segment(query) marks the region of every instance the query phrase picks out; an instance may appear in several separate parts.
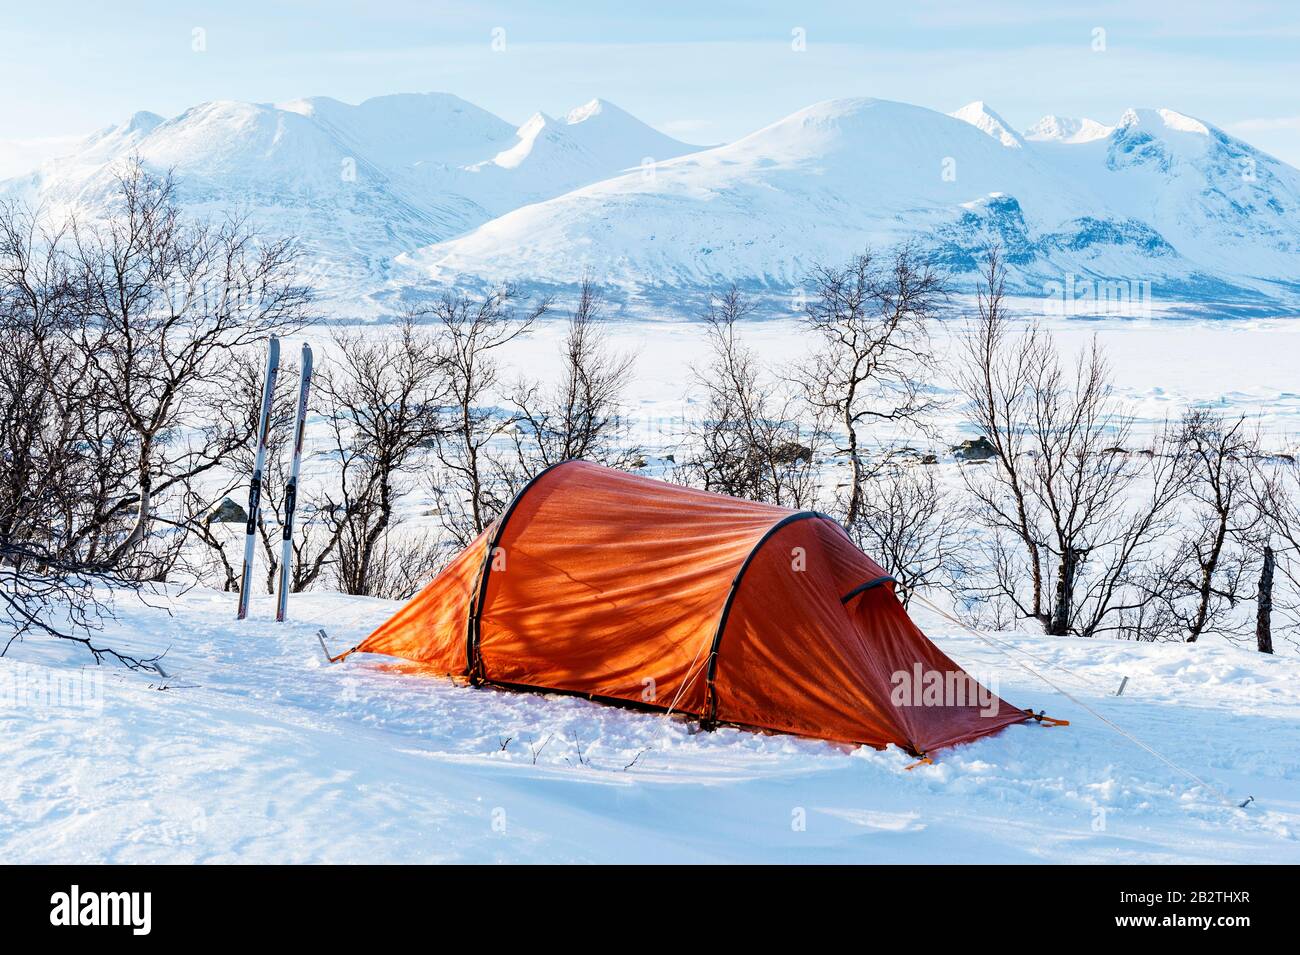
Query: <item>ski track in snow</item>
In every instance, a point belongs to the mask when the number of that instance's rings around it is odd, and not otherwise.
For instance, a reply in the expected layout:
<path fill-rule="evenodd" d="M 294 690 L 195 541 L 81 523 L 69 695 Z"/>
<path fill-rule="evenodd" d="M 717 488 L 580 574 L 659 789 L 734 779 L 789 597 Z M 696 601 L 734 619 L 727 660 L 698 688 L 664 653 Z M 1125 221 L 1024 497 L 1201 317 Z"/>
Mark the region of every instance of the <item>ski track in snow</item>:
<path fill-rule="evenodd" d="M 0 667 L 0 862 L 410 862 L 1299 862 L 1300 661 L 1223 644 L 1153 645 L 998 635 L 1078 674 L 1050 673 L 1066 689 L 1237 800 L 1255 796 L 1248 810 L 1230 809 L 986 646 L 922 611 L 913 614 L 937 643 L 1012 702 L 1073 721 L 1066 729 L 1027 724 L 937 755 L 937 764 L 906 771 L 908 755 L 732 729 L 699 734 L 692 723 L 562 696 L 468 689 L 399 661 L 370 655 L 327 666 L 313 634 L 325 626 L 335 650 L 352 645 L 398 605 L 319 592 L 295 596 L 291 624 L 275 625 L 270 597 L 259 597 L 248 622 L 234 622 L 234 595 L 199 589 L 149 600 L 122 596 L 104 642 L 145 651 L 165 649 L 169 679 L 92 665 L 80 649 L 36 638 L 15 645 Z M 101 707 L 48 706 L 15 689 L 57 676 L 102 679 Z"/>

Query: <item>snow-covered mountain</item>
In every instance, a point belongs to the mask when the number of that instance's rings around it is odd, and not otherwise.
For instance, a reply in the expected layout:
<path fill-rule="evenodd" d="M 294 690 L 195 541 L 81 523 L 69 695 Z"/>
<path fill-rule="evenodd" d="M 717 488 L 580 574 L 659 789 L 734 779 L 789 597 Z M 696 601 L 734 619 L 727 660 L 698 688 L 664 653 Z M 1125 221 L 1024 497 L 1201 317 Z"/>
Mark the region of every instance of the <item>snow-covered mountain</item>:
<path fill-rule="evenodd" d="M 1023 138 L 1011 129 L 1010 125 L 982 101 L 974 101 L 948 115 L 975 126 L 1009 148 L 1021 148 L 1024 144 Z"/>
<path fill-rule="evenodd" d="M 0 180 L 25 173 L 49 159 L 64 155 L 74 149 L 82 142 L 82 138 L 77 136 L 57 136 L 21 139 L 0 140 Z"/>
<path fill-rule="evenodd" d="M 680 156 L 698 149 L 665 136 L 614 105 L 595 98 L 558 120 L 538 111 L 515 132 L 515 141 L 490 158 L 465 167 L 456 186 L 498 216 L 528 203 L 537 202 L 605 178 L 629 168 Z"/>
<path fill-rule="evenodd" d="M 983 249 L 995 238 L 1005 248 L 1017 287 L 1033 294 L 1072 275 L 1082 282 L 1150 281 L 1154 298 L 1293 304 L 1300 296 L 1295 278 L 1300 249 L 1300 172 L 1212 126 L 1170 110 L 1129 110 L 1115 126 L 1048 118 L 1022 137 L 985 104 L 975 102 L 950 115 L 886 100 L 854 99 L 819 103 L 738 141 L 584 187 L 546 202 L 516 210 L 465 235 L 411 254 L 402 261 L 438 282 L 505 276 L 539 283 L 570 284 L 583 272 L 638 290 L 710 286 L 733 280 L 776 289 L 793 289 L 815 264 L 840 262 L 864 247 L 916 236 L 961 278 L 972 276 Z"/>
<path fill-rule="evenodd" d="M 1207 123 L 1169 109 L 1129 109 L 1105 135 L 1089 137 L 1084 128 L 1063 140 L 1033 144 L 1069 177 L 1088 182 L 1112 206 L 1131 219 L 1148 224 L 1180 258 L 1195 265 L 1202 273 L 1266 291 L 1273 285 L 1300 291 L 1300 171 Z"/>
<path fill-rule="evenodd" d="M 978 210 L 990 197 L 1028 186 L 1051 201 L 1042 211 L 1052 222 L 1087 200 L 1025 150 L 1011 150 L 971 125 L 923 108 L 873 100 L 842 100 L 810 107 L 731 144 L 655 164 L 507 214 L 458 239 L 425 249 L 405 259 L 439 281 L 465 276 L 501 276 L 567 285 L 586 271 L 616 285 L 709 286 L 735 278 L 788 288 L 820 262 L 837 262 L 867 242 L 886 243 L 948 225 L 963 202 Z"/>
<path fill-rule="evenodd" d="M 91 135 L 29 173 L 0 183 L 0 195 L 93 216 L 110 207 L 117 174 L 128 157 L 140 157 L 152 170 L 174 170 L 182 203 L 200 216 L 240 210 L 265 232 L 297 236 L 314 267 L 308 277 L 329 294 L 356 297 L 383 285 L 395 255 L 459 235 L 521 205 L 546 199 L 641 164 L 644 159 L 676 156 L 697 149 L 663 135 L 611 104 L 596 99 L 575 110 L 561 123 L 539 115 L 517 130 L 500 118 L 453 95 L 436 93 L 383 96 L 353 106 L 323 96 L 275 105 L 228 101 L 203 103 L 169 120 L 147 112 Z"/>
<path fill-rule="evenodd" d="M 414 288 L 511 280 L 542 286 L 570 286 L 584 274 L 642 296 L 709 288 L 733 281 L 788 294 L 816 265 L 841 262 L 862 249 L 915 237 L 964 284 L 991 240 L 1002 243 L 1018 289 L 1035 294 L 1062 282 L 1149 282 L 1155 299 L 1293 308 L 1300 299 L 1300 172 L 1209 124 L 1168 109 L 1130 109 L 1113 124 L 1048 115 L 1022 134 L 980 100 L 949 113 L 874 99 L 835 100 L 813 105 L 730 144 L 704 149 L 675 141 L 599 98 L 558 118 L 539 112 L 518 127 L 449 94 L 401 94 L 350 105 L 324 97 L 270 105 L 212 101 L 169 119 L 145 112 L 84 139 L 29 174 L 0 183 L 0 199 L 17 197 L 93 215 L 111 200 L 115 171 L 133 154 L 157 169 L 175 169 L 182 201 L 200 215 L 240 209 L 267 232 L 296 234 L 316 267 L 308 277 L 348 308 L 365 299 L 378 312 L 387 298 Z"/>
<path fill-rule="evenodd" d="M 1025 140 L 1044 142 L 1081 143 L 1090 141 L 1108 136 L 1115 129 L 1088 118 L 1073 118 L 1048 115 L 1043 117 L 1023 134 Z"/>

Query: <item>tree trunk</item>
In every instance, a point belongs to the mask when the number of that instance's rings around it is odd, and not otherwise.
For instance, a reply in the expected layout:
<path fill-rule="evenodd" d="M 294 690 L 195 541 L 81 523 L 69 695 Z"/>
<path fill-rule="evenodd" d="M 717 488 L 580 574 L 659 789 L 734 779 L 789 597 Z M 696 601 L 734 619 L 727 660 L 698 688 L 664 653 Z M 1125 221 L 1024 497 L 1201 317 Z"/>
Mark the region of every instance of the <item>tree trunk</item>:
<path fill-rule="evenodd" d="M 1205 629 L 1209 618 L 1209 611 L 1215 575 L 1226 537 L 1227 529 L 1227 515 L 1220 511 L 1219 522 L 1210 553 L 1202 563 L 1200 585 L 1198 591 L 1198 601 L 1196 614 L 1189 628 L 1189 635 L 1186 642 L 1196 642 Z"/>
<path fill-rule="evenodd" d="M 127 536 L 113 551 L 107 562 L 114 567 L 136 546 L 143 540 L 151 518 L 151 492 L 152 476 L 147 471 L 141 476 L 136 520 Z"/>
<path fill-rule="evenodd" d="M 851 410 L 846 410 L 845 417 L 845 423 L 848 433 L 848 449 L 852 472 L 851 476 L 850 495 L 847 512 L 846 523 L 851 526 L 857 522 L 861 508 L 862 490 L 861 484 L 863 479 L 861 462 L 858 447 L 856 433 L 854 429 Z"/>
<path fill-rule="evenodd" d="M 1263 559 L 1258 587 L 1256 631 L 1257 648 L 1260 653 L 1273 653 L 1271 631 L 1272 593 L 1275 559 L 1272 547 L 1265 545 L 1263 555 Z"/>
<path fill-rule="evenodd" d="M 1043 569 L 1038 545 L 1030 539 L 1028 546 L 1032 569 L 1031 575 L 1032 587 L 1032 614 L 1036 619 L 1043 620 L 1047 617 L 1042 611 L 1043 603 Z"/>
<path fill-rule="evenodd" d="M 382 463 L 383 475 L 380 480 L 379 516 L 375 524 L 364 537 L 361 543 L 358 573 L 354 588 L 349 592 L 357 595 L 370 596 L 372 582 L 370 578 L 376 547 L 388 529 L 392 512 L 392 490 L 390 482 L 392 471 L 391 464 L 386 461 Z"/>
<path fill-rule="evenodd" d="M 467 450 L 467 468 L 470 478 L 470 498 L 472 519 L 475 534 L 481 533 L 487 526 L 483 516 L 482 497 L 482 482 L 480 477 L 477 450 L 473 443 L 472 439 L 466 436 Z"/>
<path fill-rule="evenodd" d="M 1052 614 L 1047 629 L 1048 635 L 1064 636 L 1069 634 L 1069 628 L 1075 575 L 1078 561 L 1081 555 L 1079 550 L 1066 546 L 1058 568 L 1056 590 Z"/>

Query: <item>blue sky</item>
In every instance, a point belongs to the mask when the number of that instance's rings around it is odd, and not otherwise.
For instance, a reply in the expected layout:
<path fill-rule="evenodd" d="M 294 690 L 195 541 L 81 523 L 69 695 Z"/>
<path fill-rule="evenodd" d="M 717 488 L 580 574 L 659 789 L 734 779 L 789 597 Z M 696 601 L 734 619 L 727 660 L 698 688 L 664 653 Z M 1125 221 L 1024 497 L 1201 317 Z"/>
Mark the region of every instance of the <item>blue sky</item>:
<path fill-rule="evenodd" d="M 555 114 L 600 95 L 671 134 L 699 144 L 731 140 L 812 102 L 839 96 L 873 95 L 948 110 L 982 98 L 1019 129 L 1049 112 L 1113 122 L 1127 106 L 1169 106 L 1221 126 L 1300 166 L 1300 6 L 1295 3 L 1086 3 L 1055 9 L 1041 2 L 881 3 L 656 2 L 651 4 L 415 2 L 411 0 L 293 2 L 48 2 L 0 14 L 0 58 L 16 81 L 0 87 L 0 140 L 24 139 L 87 132 L 146 109 L 171 116 L 200 101 L 227 98 L 269 102 L 325 94 L 352 102 L 386 92 L 440 90 L 455 93 L 517 123 L 539 109 Z M 796 29 L 806 38 L 805 50 L 792 49 Z"/>

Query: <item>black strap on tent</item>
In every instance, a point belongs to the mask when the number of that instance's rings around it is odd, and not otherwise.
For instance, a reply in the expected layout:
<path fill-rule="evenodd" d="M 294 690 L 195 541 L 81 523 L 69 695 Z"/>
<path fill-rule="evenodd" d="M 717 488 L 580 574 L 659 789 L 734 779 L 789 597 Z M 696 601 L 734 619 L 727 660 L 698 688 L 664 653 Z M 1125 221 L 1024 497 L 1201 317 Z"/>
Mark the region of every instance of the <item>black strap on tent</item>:
<path fill-rule="evenodd" d="M 722 610 L 712 643 L 706 671 L 706 696 L 705 713 L 700 723 L 706 730 L 717 726 L 717 698 L 714 683 L 717 668 L 719 649 L 729 616 L 741 582 L 748 568 L 765 543 L 785 526 L 796 521 L 811 518 L 822 518 L 838 525 L 829 515 L 814 511 L 802 511 L 788 515 L 769 528 L 753 547 L 733 579 Z"/>
<path fill-rule="evenodd" d="M 866 591 L 882 585 L 886 583 L 897 583 L 894 577 L 888 575 L 884 575 L 872 579 L 855 587 L 841 598 L 841 603 L 846 604 L 855 597 Z"/>
<path fill-rule="evenodd" d="M 565 464 L 572 463 L 578 459 L 570 459 L 550 465 L 531 478 L 516 494 L 497 521 L 495 529 L 489 539 L 474 598 L 470 608 L 466 637 L 466 675 L 474 686 L 481 685 L 485 680 L 479 648 L 481 641 L 481 620 L 486 600 L 487 590 L 494 557 L 504 535 L 508 521 L 527 492 L 534 487 L 543 476 Z"/>

